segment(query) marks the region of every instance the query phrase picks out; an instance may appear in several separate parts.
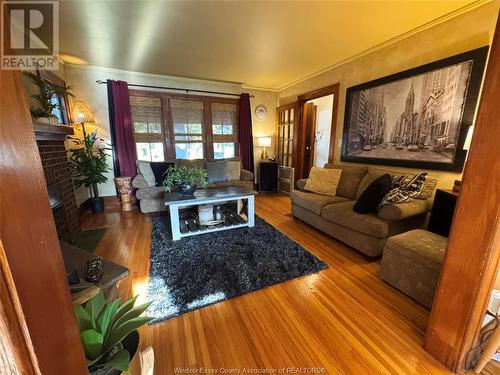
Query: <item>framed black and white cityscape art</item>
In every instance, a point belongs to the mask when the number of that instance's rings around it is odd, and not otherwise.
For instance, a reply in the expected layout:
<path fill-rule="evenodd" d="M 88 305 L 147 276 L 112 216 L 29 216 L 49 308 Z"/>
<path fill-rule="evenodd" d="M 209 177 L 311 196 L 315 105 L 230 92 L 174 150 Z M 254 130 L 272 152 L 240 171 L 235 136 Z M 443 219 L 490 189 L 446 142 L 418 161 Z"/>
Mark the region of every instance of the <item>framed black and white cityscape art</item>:
<path fill-rule="evenodd" d="M 466 157 L 466 152 L 463 148 L 468 128 L 472 125 L 480 89 L 488 48 L 484 47 L 346 89 L 347 90 L 341 161 L 400 166 L 414 168 L 461 171 Z"/>

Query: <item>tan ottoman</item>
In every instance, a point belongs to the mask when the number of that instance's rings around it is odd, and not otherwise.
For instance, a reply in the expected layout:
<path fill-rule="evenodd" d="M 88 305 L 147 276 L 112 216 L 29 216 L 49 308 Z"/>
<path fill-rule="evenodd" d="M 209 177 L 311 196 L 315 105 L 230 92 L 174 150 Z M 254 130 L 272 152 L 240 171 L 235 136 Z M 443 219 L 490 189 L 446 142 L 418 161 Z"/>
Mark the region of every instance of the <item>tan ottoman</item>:
<path fill-rule="evenodd" d="M 417 229 L 390 237 L 387 241 L 384 247 L 380 273 L 379 274 L 382 279 L 428 308 L 431 308 L 436 288 L 447 243 L 447 238 L 421 229 Z"/>

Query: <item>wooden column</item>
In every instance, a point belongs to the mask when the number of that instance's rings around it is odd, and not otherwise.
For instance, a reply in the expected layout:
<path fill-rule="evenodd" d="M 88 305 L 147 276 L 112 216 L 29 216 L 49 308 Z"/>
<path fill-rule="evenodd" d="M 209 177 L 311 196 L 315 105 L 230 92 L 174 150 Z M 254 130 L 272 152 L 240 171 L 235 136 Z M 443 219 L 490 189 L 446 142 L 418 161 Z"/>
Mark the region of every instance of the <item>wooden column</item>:
<path fill-rule="evenodd" d="M 0 70 L 0 191 L 0 239 L 3 245 L 7 265 L 13 281 L 25 320 L 19 322 L 19 327 L 26 326 L 30 341 L 25 344 L 26 349 L 32 348 L 42 374 L 60 374 L 83 375 L 88 373 L 68 287 L 60 248 L 48 199 L 47 189 L 26 99 L 22 85 L 20 72 Z M 33 363 L 33 358 L 29 358 L 29 350 L 18 350 L 18 355 L 27 357 L 22 362 Z M 5 319 L 6 311 L 1 309 L 2 319 Z M 20 336 L 8 338 L 17 342 Z M 25 373 L 32 373 L 37 370 L 34 364 L 33 370 Z M 14 335 L 17 331 L 11 331 L 9 335 Z"/>
<path fill-rule="evenodd" d="M 500 74 L 500 20 L 497 25 L 493 43 L 491 49 L 481 100 L 470 151 L 463 177 L 461 192 L 459 197 L 438 287 L 426 334 L 425 349 L 438 360 L 453 371 L 460 372 L 464 370 L 466 355 L 475 344 L 482 322 L 499 265 L 500 253 Z"/>

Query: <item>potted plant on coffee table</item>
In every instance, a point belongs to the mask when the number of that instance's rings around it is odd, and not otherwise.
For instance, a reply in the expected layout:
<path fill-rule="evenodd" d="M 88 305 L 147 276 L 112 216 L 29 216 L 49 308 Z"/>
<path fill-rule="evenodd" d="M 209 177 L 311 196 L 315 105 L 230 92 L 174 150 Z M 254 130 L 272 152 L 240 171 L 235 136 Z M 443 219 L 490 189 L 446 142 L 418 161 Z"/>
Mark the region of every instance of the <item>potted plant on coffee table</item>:
<path fill-rule="evenodd" d="M 69 137 L 72 141 L 75 147 L 71 149 L 71 155 L 69 159 L 73 169 L 73 174 L 75 185 L 77 188 L 83 185 L 91 190 L 91 194 L 92 212 L 97 213 L 104 211 L 104 201 L 99 195 L 98 184 L 105 183 L 108 179 L 105 174 L 111 169 L 107 164 L 107 159 L 106 150 L 110 149 L 107 145 L 101 138 L 97 137 L 97 133 L 95 129 L 94 131 L 88 134 L 83 132 L 84 139 L 80 139 L 75 137 Z"/>
<path fill-rule="evenodd" d="M 75 306 L 75 313 L 79 328 L 81 341 L 83 346 L 90 375 L 118 375 L 127 371 L 130 362 L 137 350 L 139 338 L 137 329 L 154 319 L 141 316 L 149 306 L 151 302 L 134 307 L 137 295 L 121 305 L 119 299 L 106 304 L 102 291 L 84 304 Z"/>
<path fill-rule="evenodd" d="M 59 120 L 53 113 L 54 109 L 58 108 L 61 110 L 65 109 L 56 101 L 53 101 L 54 95 L 65 97 L 68 96 L 75 96 L 69 91 L 70 87 L 63 88 L 47 82 L 37 75 L 31 72 L 24 72 L 23 74 L 30 79 L 33 84 L 38 88 L 38 92 L 30 96 L 36 102 L 36 107 L 30 109 L 32 117 L 36 119 L 37 122 L 52 125 L 59 125 Z"/>
<path fill-rule="evenodd" d="M 207 185 L 207 172 L 205 169 L 198 167 L 170 166 L 165 173 L 165 177 L 163 184 L 167 192 L 172 192 L 176 187 L 184 195 L 193 195 L 196 189 L 199 187 L 205 188 Z"/>

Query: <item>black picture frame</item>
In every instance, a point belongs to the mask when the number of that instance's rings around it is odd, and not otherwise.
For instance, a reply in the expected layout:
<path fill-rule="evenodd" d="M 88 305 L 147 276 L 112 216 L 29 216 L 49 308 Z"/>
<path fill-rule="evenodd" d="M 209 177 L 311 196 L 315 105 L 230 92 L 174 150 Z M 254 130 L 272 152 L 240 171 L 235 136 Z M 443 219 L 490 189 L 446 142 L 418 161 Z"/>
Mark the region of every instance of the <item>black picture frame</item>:
<path fill-rule="evenodd" d="M 463 148 L 469 126 L 473 124 L 474 117 L 476 109 L 489 46 L 485 46 L 480 48 L 456 55 L 437 61 L 348 88 L 346 92 L 346 102 L 340 161 L 368 164 L 374 164 L 395 166 L 419 169 L 441 170 L 456 172 L 461 172 L 466 158 L 466 152 Z M 423 137 L 418 130 L 419 139 L 413 148 L 418 147 L 418 152 L 422 151 L 422 154 L 413 154 L 414 159 L 362 156 L 369 152 L 372 146 L 369 142 L 380 142 L 380 131 L 376 141 L 370 141 L 371 134 L 367 136 L 365 129 L 359 130 L 361 121 L 368 121 L 363 117 L 358 116 L 356 127 L 352 125 L 351 110 L 353 103 L 353 98 L 357 98 L 359 107 L 361 93 L 365 90 L 382 87 L 388 84 L 457 65 L 468 61 L 472 62 L 464 95 L 463 108 L 461 117 L 456 128 L 458 135 L 455 142 L 451 161 L 434 161 L 426 160 L 420 156 L 437 156 L 437 151 L 431 155 L 428 148 L 423 144 Z M 407 144 L 393 142 L 401 137 L 393 137 L 389 143 L 385 141 L 388 136 L 383 134 L 384 141 L 376 145 L 383 148 L 394 147 L 394 156 L 401 156 L 404 152 L 398 152 L 402 146 L 404 150 L 410 150 Z M 382 150 L 375 153 L 388 155 L 392 150 Z M 386 126 L 385 109 L 384 107 L 383 127 L 385 134 Z M 416 113 L 415 122 L 425 120 L 416 120 L 420 113 L 412 110 L 411 114 Z M 361 109 L 357 108 L 355 115 L 359 115 Z M 381 97 L 384 106 L 383 91 Z M 427 125 L 418 125 L 422 128 Z M 445 149 L 451 149 L 448 145 Z"/>

